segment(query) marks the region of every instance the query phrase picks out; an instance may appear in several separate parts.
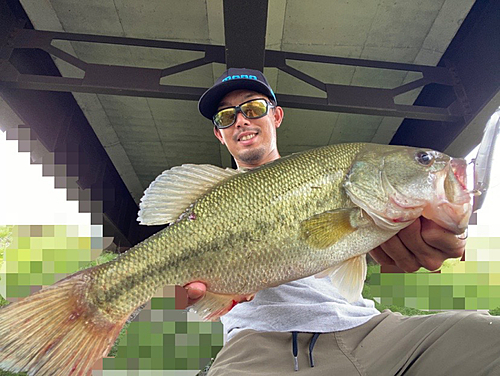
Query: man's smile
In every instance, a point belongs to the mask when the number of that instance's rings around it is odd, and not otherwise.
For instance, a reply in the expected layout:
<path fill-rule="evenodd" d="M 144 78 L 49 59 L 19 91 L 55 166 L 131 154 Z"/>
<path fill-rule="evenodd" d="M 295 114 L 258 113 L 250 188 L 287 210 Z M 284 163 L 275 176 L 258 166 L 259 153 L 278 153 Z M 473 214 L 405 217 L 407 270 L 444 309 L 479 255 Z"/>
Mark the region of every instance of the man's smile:
<path fill-rule="evenodd" d="M 255 138 L 258 134 L 258 132 L 241 132 L 237 137 L 237 141 L 240 142 L 244 142 L 249 141 Z"/>

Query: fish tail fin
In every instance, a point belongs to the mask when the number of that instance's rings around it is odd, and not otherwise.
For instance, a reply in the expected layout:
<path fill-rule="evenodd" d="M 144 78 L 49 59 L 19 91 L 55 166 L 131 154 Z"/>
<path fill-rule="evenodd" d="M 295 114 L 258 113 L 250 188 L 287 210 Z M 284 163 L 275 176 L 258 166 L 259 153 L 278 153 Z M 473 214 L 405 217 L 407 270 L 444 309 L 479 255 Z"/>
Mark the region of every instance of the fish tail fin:
<path fill-rule="evenodd" d="M 67 278 L 24 299 L 0 309 L 0 368 L 12 372 L 26 372 L 30 375 L 89 375 L 95 363 L 103 357 L 107 355 L 129 315 L 115 322 L 85 299 L 87 290 L 86 273 L 83 271 Z"/>

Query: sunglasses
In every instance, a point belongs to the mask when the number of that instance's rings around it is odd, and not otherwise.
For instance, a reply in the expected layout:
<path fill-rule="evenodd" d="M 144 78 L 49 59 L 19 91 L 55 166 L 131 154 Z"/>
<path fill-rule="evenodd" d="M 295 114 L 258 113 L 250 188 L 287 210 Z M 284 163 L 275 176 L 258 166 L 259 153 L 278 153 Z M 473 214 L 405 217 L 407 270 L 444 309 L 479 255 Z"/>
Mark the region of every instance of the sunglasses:
<path fill-rule="evenodd" d="M 230 107 L 219 110 L 213 117 L 213 122 L 215 126 L 219 129 L 227 128 L 231 126 L 235 123 L 238 113 L 241 112 L 245 118 L 250 119 L 257 119 L 267 115 L 269 108 L 275 107 L 275 105 L 262 98 L 257 99 L 253 99 L 245 102 L 237 106 Z"/>

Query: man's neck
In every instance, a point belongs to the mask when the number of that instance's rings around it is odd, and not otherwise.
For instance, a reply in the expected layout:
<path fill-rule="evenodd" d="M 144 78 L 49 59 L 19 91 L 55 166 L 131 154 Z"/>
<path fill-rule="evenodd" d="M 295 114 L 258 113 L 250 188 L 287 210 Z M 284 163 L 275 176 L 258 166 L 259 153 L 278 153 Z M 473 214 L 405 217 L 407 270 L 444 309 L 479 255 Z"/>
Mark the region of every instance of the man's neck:
<path fill-rule="evenodd" d="M 276 149 L 276 152 L 270 155 L 265 158 L 263 158 L 258 161 L 252 163 L 248 163 L 235 159 L 237 167 L 240 170 L 244 170 L 253 169 L 259 167 L 263 165 L 271 162 L 280 158 L 281 158 L 279 153 Z"/>

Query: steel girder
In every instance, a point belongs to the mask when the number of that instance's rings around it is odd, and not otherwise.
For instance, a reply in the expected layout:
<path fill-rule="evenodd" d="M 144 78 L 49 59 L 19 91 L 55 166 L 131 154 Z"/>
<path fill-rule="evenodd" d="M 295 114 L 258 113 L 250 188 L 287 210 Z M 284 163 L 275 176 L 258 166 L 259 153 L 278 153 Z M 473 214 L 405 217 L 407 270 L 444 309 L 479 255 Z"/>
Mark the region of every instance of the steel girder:
<path fill-rule="evenodd" d="M 37 90 L 92 93 L 190 100 L 197 100 L 207 88 L 167 85 L 160 85 L 160 78 L 212 63 L 224 63 L 231 55 L 224 46 L 117 37 L 17 29 L 11 35 L 7 43 L 0 51 L 0 87 L 9 88 Z M 269 50 L 265 50 L 264 67 L 275 67 L 325 92 L 325 98 L 284 94 L 276 93 L 281 106 L 305 109 L 398 117 L 451 122 L 459 121 L 463 118 L 464 110 L 458 98 L 444 108 L 430 105 L 423 106 L 395 104 L 394 98 L 399 95 L 429 84 L 444 85 L 456 91 L 461 91 L 449 68 L 345 58 Z M 171 67 L 159 69 L 88 63 L 52 45 L 53 40 L 58 40 L 149 47 L 167 49 L 197 51 L 205 53 L 203 57 Z M 420 72 L 422 77 L 414 81 L 391 89 L 331 84 L 322 82 L 294 68 L 287 63 L 291 60 L 317 62 L 329 64 L 368 67 L 403 71 Z M 17 49 L 41 50 L 78 68 L 84 72 L 83 78 L 75 78 L 32 74 L 19 72 L 9 59 L 12 52 Z M 245 62 L 234 57 L 232 64 L 241 66 Z M 258 61 L 253 61 L 253 67 L 258 66 Z"/>

